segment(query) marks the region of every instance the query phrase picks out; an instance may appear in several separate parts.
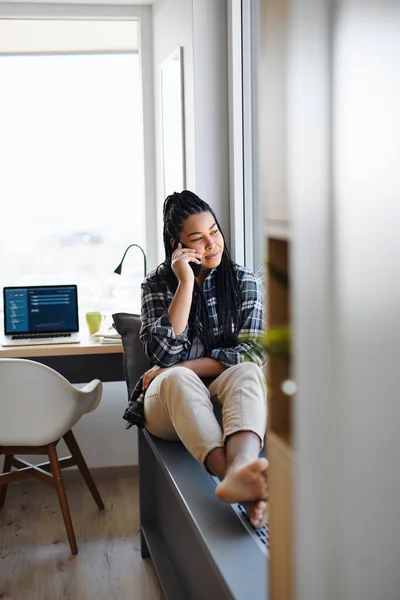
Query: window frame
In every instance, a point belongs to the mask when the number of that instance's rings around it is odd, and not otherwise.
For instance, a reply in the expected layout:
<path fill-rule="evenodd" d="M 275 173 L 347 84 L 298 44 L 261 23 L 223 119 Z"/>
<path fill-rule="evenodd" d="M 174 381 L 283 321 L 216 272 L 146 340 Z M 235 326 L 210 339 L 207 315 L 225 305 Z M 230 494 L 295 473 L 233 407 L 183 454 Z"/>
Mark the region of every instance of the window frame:
<path fill-rule="evenodd" d="M 257 28 L 258 2 L 251 0 L 228 0 L 228 53 L 229 75 L 229 148 L 231 197 L 230 202 L 232 254 L 235 261 L 244 265 L 255 272 L 263 265 L 265 258 L 262 211 L 262 203 L 260 198 L 258 182 L 259 178 L 256 156 L 258 143 L 257 110 L 257 76 L 256 60 L 258 43 Z"/>

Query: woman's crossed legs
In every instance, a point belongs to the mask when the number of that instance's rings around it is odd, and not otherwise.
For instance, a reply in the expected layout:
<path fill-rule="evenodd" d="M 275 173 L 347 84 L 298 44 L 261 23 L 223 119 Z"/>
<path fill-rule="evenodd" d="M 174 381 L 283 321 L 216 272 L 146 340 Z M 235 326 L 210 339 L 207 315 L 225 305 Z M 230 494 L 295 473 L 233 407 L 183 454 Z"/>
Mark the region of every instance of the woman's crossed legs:
<path fill-rule="evenodd" d="M 260 369 L 252 363 L 242 363 L 227 369 L 212 382 L 208 389 L 194 372 L 184 367 L 177 366 L 166 370 L 151 382 L 145 396 L 145 426 L 153 435 L 168 440 L 180 440 L 197 460 L 222 481 L 216 488 L 218 498 L 230 503 L 239 502 L 244 505 L 254 526 L 258 527 L 266 522 L 266 481 L 268 462 L 265 458 L 258 458 L 266 428 L 267 413 L 265 380 Z M 215 416 L 211 399 L 216 399 L 222 406 L 223 432 Z"/>

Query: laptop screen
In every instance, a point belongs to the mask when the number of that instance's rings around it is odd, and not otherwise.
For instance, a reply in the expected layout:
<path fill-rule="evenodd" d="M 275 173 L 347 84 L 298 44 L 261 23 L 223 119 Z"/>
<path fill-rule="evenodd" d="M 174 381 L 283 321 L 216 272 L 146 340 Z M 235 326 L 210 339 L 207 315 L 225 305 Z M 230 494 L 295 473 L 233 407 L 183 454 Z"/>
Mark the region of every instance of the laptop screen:
<path fill-rule="evenodd" d="M 77 285 L 65 285 L 62 286 L 5 287 L 3 291 L 4 297 L 4 330 L 6 335 L 30 333 L 28 334 L 67 332 L 79 332 L 78 316 Z"/>

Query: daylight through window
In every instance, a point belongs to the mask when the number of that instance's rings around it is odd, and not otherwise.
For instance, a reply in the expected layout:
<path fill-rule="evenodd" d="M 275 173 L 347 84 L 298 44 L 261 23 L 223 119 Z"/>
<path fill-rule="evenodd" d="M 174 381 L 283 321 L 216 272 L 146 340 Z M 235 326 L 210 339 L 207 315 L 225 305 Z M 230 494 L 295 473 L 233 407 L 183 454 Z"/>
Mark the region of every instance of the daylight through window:
<path fill-rule="evenodd" d="M 12 48 L 5 54 L 4 41 L 0 50 L 0 160 L 1 167 L 0 188 L 2 230 L 0 240 L 0 285 L 78 284 L 80 311 L 101 310 L 110 312 L 138 308 L 140 282 L 143 278 L 142 255 L 131 251 L 124 267 L 125 276 L 121 277 L 113 273 L 126 247 L 133 242 L 145 247 L 145 218 L 142 99 L 139 55 L 137 51 L 137 33 L 131 38 L 124 22 L 125 37 L 133 43 L 123 45 L 115 23 L 111 23 L 112 36 L 107 39 L 105 22 L 94 34 L 88 21 L 86 34 L 82 22 L 76 22 L 85 41 L 84 53 L 74 46 L 79 37 L 73 34 L 73 22 L 55 22 L 63 35 L 56 32 L 49 48 L 43 48 L 43 36 L 37 36 L 41 43 L 36 52 L 30 35 L 30 48 Z M 42 22 L 31 21 L 31 26 L 37 25 L 39 34 Z M 109 42 L 111 38 L 119 41 L 116 48 Z M 51 21 L 45 25 L 51 31 Z"/>

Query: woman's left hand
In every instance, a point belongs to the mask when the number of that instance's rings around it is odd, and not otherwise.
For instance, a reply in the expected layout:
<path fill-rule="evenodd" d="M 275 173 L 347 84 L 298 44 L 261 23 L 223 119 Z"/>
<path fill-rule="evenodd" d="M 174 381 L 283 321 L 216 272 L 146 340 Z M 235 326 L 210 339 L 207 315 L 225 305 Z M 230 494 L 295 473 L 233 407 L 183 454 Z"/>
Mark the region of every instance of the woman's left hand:
<path fill-rule="evenodd" d="M 144 390 L 146 390 L 152 381 L 156 377 L 162 373 L 165 369 L 155 365 L 145 373 L 143 377 L 142 388 Z"/>

